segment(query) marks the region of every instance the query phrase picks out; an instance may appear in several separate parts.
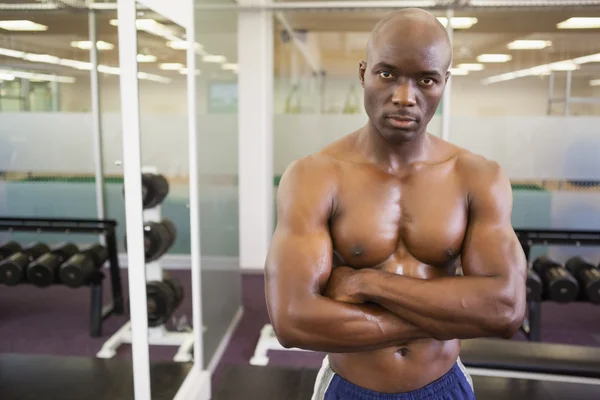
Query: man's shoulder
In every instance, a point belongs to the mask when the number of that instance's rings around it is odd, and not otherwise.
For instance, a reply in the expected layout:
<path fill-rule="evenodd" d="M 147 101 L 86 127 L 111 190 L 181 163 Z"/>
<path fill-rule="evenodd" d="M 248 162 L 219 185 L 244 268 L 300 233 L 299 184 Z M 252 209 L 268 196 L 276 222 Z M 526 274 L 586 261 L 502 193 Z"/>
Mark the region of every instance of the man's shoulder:
<path fill-rule="evenodd" d="M 472 195 L 494 192 L 499 189 L 503 192 L 505 188 L 510 190 L 510 181 L 499 163 L 495 161 L 465 149 L 460 149 L 456 159 L 456 170 L 460 178 L 465 184 L 468 191 Z"/>
<path fill-rule="evenodd" d="M 282 176 L 281 184 L 298 185 L 310 184 L 314 186 L 320 186 L 334 184 L 337 174 L 337 164 L 334 158 L 327 154 L 315 153 L 292 161 L 286 168 Z"/>

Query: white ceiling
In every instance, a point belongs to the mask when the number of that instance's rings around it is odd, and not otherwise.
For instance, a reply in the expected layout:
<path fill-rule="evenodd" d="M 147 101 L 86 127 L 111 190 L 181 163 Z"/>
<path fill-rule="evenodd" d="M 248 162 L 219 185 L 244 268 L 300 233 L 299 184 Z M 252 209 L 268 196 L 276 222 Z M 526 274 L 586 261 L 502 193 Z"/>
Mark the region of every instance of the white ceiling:
<path fill-rule="evenodd" d="M 478 18 L 478 23 L 470 29 L 455 31 L 454 40 L 454 54 L 455 64 L 475 61 L 476 56 L 483 53 L 509 53 L 514 58 L 508 63 L 486 66 L 485 70 L 472 74 L 482 77 L 600 52 L 600 29 L 563 31 L 556 28 L 557 23 L 574 16 L 600 16 L 600 11 L 566 9 L 558 11 L 525 11 L 519 10 L 469 13 L 465 11 L 457 12 L 455 16 L 469 16 Z M 329 75 L 355 74 L 358 61 L 362 58 L 369 31 L 385 11 L 292 11 L 283 13 L 293 28 L 306 32 L 306 43 L 321 61 L 323 67 Z M 0 47 L 54 55 L 64 58 L 88 61 L 88 51 L 72 49 L 69 42 L 76 40 L 86 40 L 88 36 L 88 18 L 86 12 L 60 11 L 26 12 L 2 12 L 2 19 L 28 19 L 49 26 L 48 31 L 36 33 L 13 33 L 0 31 Z M 230 62 L 237 62 L 237 14 L 232 11 L 209 11 L 197 10 L 197 39 L 209 53 L 225 55 Z M 158 62 L 185 62 L 185 52 L 169 49 L 164 39 L 141 32 L 137 35 L 141 51 L 158 56 Z M 116 18 L 116 12 L 103 12 L 98 14 L 98 39 L 115 44 L 115 49 L 100 52 L 100 62 L 109 65 L 118 65 L 117 27 L 111 26 L 108 20 Z M 292 44 L 282 42 L 280 32 L 282 27 L 276 22 L 274 73 L 279 75 L 289 73 Z M 531 51 L 509 51 L 505 45 L 514 39 L 550 39 L 554 45 L 548 49 Z M 576 72 L 576 76 L 585 77 L 599 75 L 592 64 Z M 156 63 L 141 65 L 142 70 L 167 75 L 176 72 L 159 71 Z M 0 56 L 0 65 L 24 65 L 23 61 Z M 154 18 L 163 23 L 171 24 L 152 12 L 147 12 L 140 18 Z M 219 69 L 216 65 L 204 64 L 199 67 L 208 70 Z M 71 69 L 66 69 L 71 74 L 86 73 Z M 34 68 L 55 66 L 28 64 Z M 18 3 L 23 1 L 0 0 L 4 2 Z"/>

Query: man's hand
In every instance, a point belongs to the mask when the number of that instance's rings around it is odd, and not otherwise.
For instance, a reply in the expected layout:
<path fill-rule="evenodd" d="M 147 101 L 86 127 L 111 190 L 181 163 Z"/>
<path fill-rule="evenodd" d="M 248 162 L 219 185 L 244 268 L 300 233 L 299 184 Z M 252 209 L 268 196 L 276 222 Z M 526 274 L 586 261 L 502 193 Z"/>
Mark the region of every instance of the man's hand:
<path fill-rule="evenodd" d="M 332 269 L 324 294 L 324 296 L 337 301 L 354 304 L 358 304 L 365 303 L 365 299 L 359 292 L 357 274 L 359 272 L 351 268 L 341 266 Z"/>

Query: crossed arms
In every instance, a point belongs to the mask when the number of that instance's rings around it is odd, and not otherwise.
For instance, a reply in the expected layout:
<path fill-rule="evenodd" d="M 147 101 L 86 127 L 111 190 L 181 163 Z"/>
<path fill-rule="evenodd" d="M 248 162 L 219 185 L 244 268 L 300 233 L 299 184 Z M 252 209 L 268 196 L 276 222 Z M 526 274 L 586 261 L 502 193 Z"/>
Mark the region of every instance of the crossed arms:
<path fill-rule="evenodd" d="M 328 224 L 336 189 L 336 173 L 325 159 L 312 158 L 298 161 L 291 165 L 282 178 L 278 192 L 278 222 L 266 262 L 266 301 L 275 333 L 283 346 L 334 353 L 368 351 L 423 338 L 446 340 L 490 336 L 511 337 L 520 325 L 525 313 L 526 260 L 510 223 L 512 200 L 510 185 L 495 163 L 486 162 L 475 169 L 470 192 L 469 221 L 461 255 L 464 277 L 449 277 L 424 280 L 368 269 L 354 271 L 345 267 L 332 268 L 333 246 Z"/>

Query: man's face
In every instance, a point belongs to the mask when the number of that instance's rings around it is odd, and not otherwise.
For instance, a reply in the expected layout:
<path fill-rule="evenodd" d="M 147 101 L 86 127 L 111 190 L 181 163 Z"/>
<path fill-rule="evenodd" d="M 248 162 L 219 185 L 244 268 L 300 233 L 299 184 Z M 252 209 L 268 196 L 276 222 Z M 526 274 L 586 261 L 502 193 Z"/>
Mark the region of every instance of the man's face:
<path fill-rule="evenodd" d="M 367 62 L 360 63 L 360 77 L 364 92 L 365 109 L 370 119 L 371 123 L 384 138 L 393 142 L 403 142 L 425 131 L 440 102 L 448 76 L 449 52 L 443 42 L 425 43 L 418 43 L 399 40 L 387 40 L 383 39 L 371 47 Z"/>

